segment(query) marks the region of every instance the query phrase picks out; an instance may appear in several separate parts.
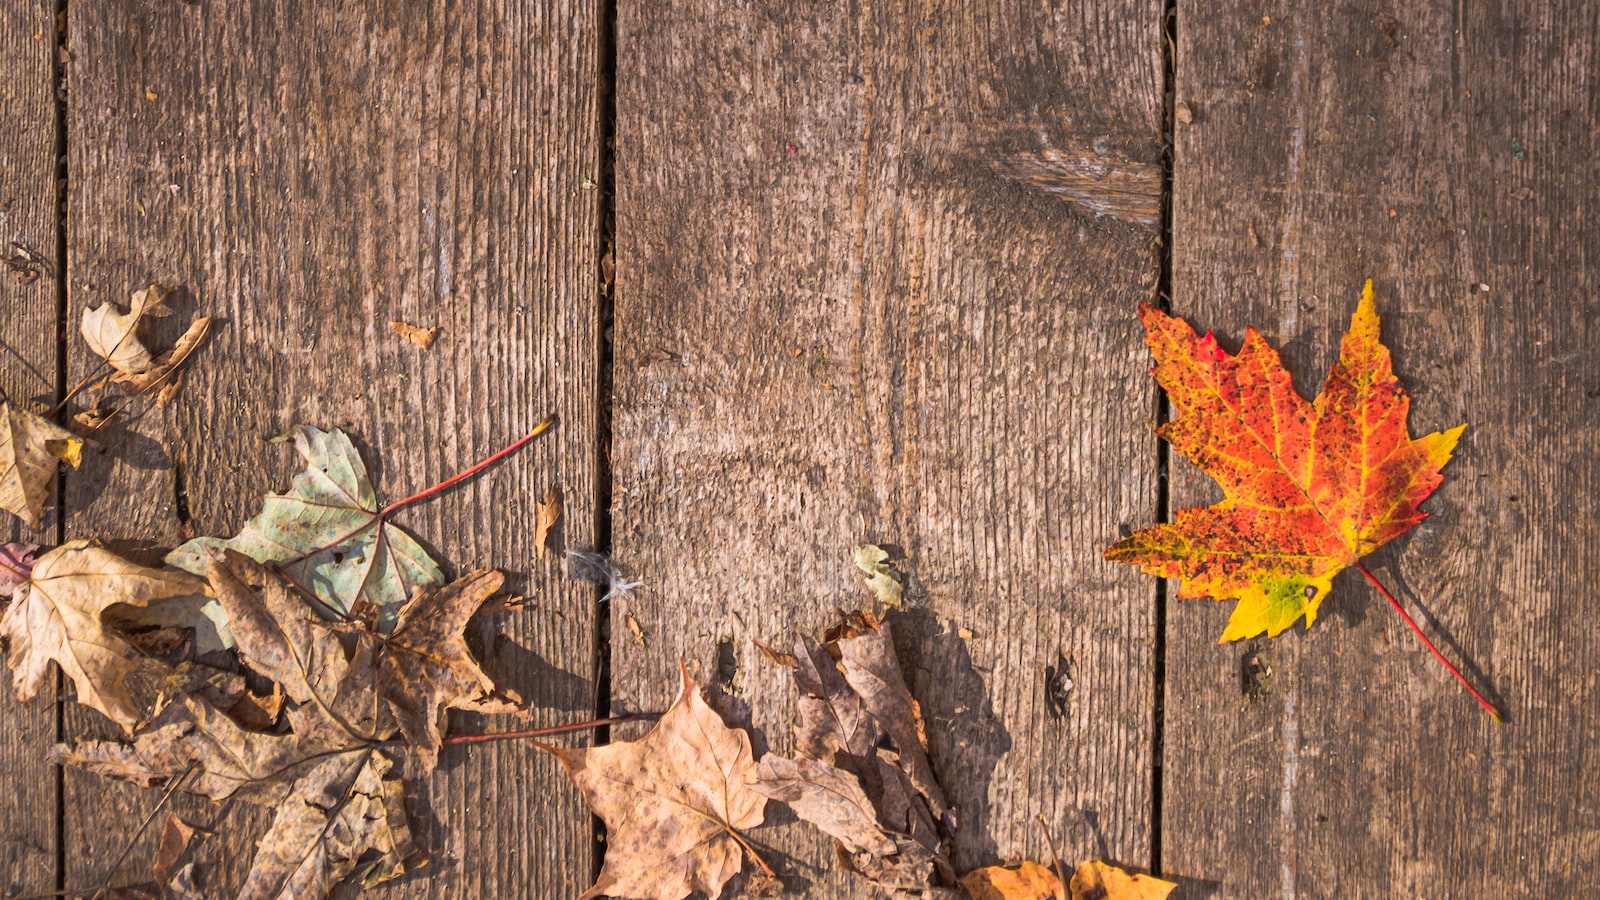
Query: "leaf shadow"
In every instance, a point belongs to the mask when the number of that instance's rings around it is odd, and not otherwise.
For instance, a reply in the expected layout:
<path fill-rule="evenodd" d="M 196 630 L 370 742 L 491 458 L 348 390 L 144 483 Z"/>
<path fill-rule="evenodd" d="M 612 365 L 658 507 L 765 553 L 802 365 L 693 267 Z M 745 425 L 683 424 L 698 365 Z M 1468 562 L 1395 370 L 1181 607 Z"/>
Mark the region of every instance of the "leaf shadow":
<path fill-rule="evenodd" d="M 1474 660 L 1465 653 L 1461 645 L 1432 608 L 1418 599 L 1418 593 L 1410 587 L 1401 568 L 1392 561 L 1393 554 L 1380 551 L 1372 555 L 1374 573 L 1389 586 L 1390 590 L 1402 603 L 1414 607 L 1420 614 L 1418 624 L 1445 653 L 1473 686 L 1498 709 L 1505 725 L 1516 721 L 1502 694 L 1494 682 Z M 1375 597 L 1376 602 L 1382 602 L 1381 598 Z"/>
<path fill-rule="evenodd" d="M 921 706 L 927 734 L 929 757 L 940 784 L 957 812 L 957 826 L 951 860 L 958 871 L 966 871 L 998 860 L 998 847 L 993 835 L 993 810 L 989 799 L 990 785 L 1001 758 L 1013 747 L 1013 741 L 994 709 L 982 676 L 973 665 L 968 650 L 953 624 L 926 608 L 901 611 L 891 618 L 899 657 L 914 696 Z"/>
<path fill-rule="evenodd" d="M 1372 600 L 1377 599 L 1371 591 L 1366 589 L 1365 582 L 1354 569 L 1347 569 L 1336 574 L 1328 596 L 1319 609 L 1319 618 L 1330 617 L 1337 619 L 1348 629 L 1354 630 L 1365 622 L 1372 608 Z"/>
<path fill-rule="evenodd" d="M 1165 873 L 1158 877 L 1176 883 L 1177 887 L 1168 895 L 1168 900 L 1209 900 L 1220 894 L 1222 886 L 1221 880 L 1181 876 Z"/>
<path fill-rule="evenodd" d="M 119 464 L 140 471 L 172 470 L 172 463 L 165 447 L 158 441 L 140 434 L 114 420 L 112 424 L 98 432 L 86 443 L 79 468 L 67 471 L 72 501 L 78 508 L 87 508 L 93 505 L 106 490 L 112 481 L 115 469 Z"/>
<path fill-rule="evenodd" d="M 591 680 L 566 671 L 552 664 L 514 637 L 474 623 L 469 632 L 469 645 L 482 662 L 484 670 L 503 688 L 514 691 L 530 706 L 572 712 L 592 712 L 595 708 L 595 689 Z"/>

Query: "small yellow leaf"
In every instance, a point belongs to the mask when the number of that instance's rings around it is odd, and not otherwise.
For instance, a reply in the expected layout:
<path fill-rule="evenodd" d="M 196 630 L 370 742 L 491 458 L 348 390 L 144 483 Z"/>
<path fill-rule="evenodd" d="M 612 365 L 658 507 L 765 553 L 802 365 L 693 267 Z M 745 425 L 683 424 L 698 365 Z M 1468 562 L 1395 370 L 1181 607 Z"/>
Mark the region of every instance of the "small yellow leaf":
<path fill-rule="evenodd" d="M 77 438 L 69 438 L 57 440 L 46 440 L 45 445 L 47 450 L 53 457 L 75 469 L 81 465 L 83 441 Z"/>
<path fill-rule="evenodd" d="M 429 349 L 436 339 L 439 327 L 424 328 L 398 321 L 391 321 L 391 326 L 397 334 L 424 350 Z"/>
<path fill-rule="evenodd" d="M 994 866 L 978 869 L 962 877 L 961 881 L 974 900 L 1064 900 L 1064 892 L 1060 881 L 1050 869 L 1036 862 L 1024 861 L 1017 869 Z"/>

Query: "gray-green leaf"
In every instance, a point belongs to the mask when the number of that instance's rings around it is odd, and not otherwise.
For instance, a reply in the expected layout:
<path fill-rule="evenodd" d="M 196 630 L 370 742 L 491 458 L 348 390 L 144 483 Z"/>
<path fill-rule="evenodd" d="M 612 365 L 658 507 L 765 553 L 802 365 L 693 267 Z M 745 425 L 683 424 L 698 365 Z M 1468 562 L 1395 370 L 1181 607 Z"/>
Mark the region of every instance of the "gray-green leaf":
<path fill-rule="evenodd" d="M 265 564 L 277 564 L 281 572 L 335 614 L 346 615 L 363 600 L 379 610 L 379 628 L 386 633 L 415 587 L 443 585 L 443 573 L 418 543 L 398 527 L 379 518 L 379 507 L 362 460 L 347 436 L 338 429 L 326 431 L 301 425 L 292 432 L 293 445 L 306 464 L 285 495 L 267 494 L 262 511 L 232 539 L 197 538 L 177 548 L 167 558 L 168 564 L 198 575 L 205 575 L 209 547 L 228 547 Z"/>

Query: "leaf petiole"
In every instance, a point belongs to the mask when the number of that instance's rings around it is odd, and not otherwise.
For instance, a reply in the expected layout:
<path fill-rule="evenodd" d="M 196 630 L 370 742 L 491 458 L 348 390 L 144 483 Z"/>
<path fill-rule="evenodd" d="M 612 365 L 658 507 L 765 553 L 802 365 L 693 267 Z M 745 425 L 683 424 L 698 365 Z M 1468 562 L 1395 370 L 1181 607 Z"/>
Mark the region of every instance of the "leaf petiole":
<path fill-rule="evenodd" d="M 640 713 L 629 714 L 537 729 L 479 734 L 460 735 L 444 738 L 441 743 L 446 745 L 533 738 L 612 725 L 649 718 L 657 718 L 656 714 Z"/>
<path fill-rule="evenodd" d="M 528 433 L 500 451 L 447 479 L 421 491 L 385 506 L 375 517 L 381 521 L 400 509 L 410 504 L 434 495 L 456 484 L 477 474 L 517 451 L 553 427 L 558 421 L 557 415 L 551 414 L 541 421 Z"/>
<path fill-rule="evenodd" d="M 1497 723 L 1504 723 L 1504 718 L 1499 709 L 1481 695 L 1462 674 L 1441 652 L 1423 632 L 1417 624 L 1385 586 L 1362 564 L 1358 562 L 1355 567 L 1366 579 L 1388 602 L 1403 619 L 1422 642 L 1432 653 L 1471 694 Z"/>

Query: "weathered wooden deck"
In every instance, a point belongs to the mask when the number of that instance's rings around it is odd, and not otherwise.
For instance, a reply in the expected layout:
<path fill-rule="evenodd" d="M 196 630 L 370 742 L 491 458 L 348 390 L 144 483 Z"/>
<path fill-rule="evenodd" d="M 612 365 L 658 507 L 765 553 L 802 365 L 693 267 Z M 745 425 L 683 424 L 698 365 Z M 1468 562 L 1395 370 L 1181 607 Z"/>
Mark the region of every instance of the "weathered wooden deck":
<path fill-rule="evenodd" d="M 30 284 L 0 282 L 0 387 L 48 405 L 90 368 L 76 316 L 153 280 L 184 287 L 191 306 L 224 318 L 177 403 L 111 431 L 64 492 L 40 541 L 90 536 L 171 546 L 189 533 L 231 534 L 292 471 L 286 450 L 261 440 L 297 422 L 345 427 L 362 440 L 382 494 L 403 496 L 498 448 L 553 410 L 563 419 L 554 437 L 403 520 L 454 568 L 497 564 L 537 603 L 478 641 L 489 668 L 558 723 L 610 706 L 665 707 L 679 653 L 722 675 L 723 709 L 752 722 L 759 746 L 788 747 L 793 688 L 749 643 L 789 640 L 862 596 L 849 548 L 866 539 L 903 549 L 917 604 L 899 633 L 947 792 L 963 812 L 958 866 L 1047 854 L 1033 815 L 1042 812 L 1069 857 L 1100 855 L 1177 878 L 1188 897 L 1571 897 L 1600 895 L 1600 758 L 1596 706 L 1600 370 L 1600 7 L 1582 0 L 1413 3 L 1111 0 L 951 4 L 596 0 L 340 3 L 311 0 L 8 0 L 0 15 L 0 238 L 38 251 L 58 270 Z M 1241 699 L 1241 646 L 1214 644 L 1228 610 L 1206 601 L 1166 601 L 1161 584 L 1100 557 L 1122 530 L 1211 497 L 1210 480 L 1165 455 L 1150 431 L 1159 409 L 1134 309 L 1156 296 L 1234 346 L 1251 323 L 1280 345 L 1302 391 L 1315 393 L 1369 274 L 1419 431 L 1471 423 L 1426 524 L 1372 560 L 1428 629 L 1510 712 L 1494 725 L 1357 578 L 1341 578 L 1316 627 L 1271 642 L 1274 690 L 1256 703 Z M 447 751 L 422 837 L 435 862 L 381 896 L 572 897 L 588 885 L 598 849 L 590 817 L 554 761 L 521 744 Z M 109 726 L 61 697 L 22 704 L 0 697 L 0 888 L 18 896 L 97 886 L 156 795 L 45 765 L 53 741 Z M 565 545 L 608 545 L 646 587 L 606 608 L 532 549 L 533 502 L 553 482 L 566 492 Z M 758 831 L 797 896 L 870 896 L 834 867 L 824 837 L 792 822 Z M 233 807 L 204 851 L 212 891 L 237 882 L 266 818 Z M 1044 666 L 1069 656 L 1075 687 L 1064 719 L 1046 714 Z M 443 327 L 431 352 L 394 338 L 390 319 Z M 140 876 L 148 840 L 118 878 Z"/>

